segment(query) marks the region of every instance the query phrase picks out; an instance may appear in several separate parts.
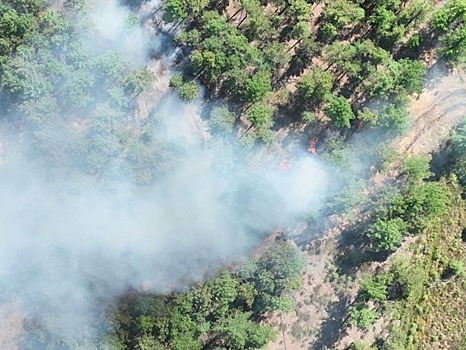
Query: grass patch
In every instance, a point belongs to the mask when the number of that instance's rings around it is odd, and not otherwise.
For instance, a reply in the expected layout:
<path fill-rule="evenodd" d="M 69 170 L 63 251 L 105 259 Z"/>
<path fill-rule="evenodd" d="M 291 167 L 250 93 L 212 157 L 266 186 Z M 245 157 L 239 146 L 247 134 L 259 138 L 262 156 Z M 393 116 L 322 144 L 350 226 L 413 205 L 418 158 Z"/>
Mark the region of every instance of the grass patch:
<path fill-rule="evenodd" d="M 395 301 L 387 302 L 387 306 L 392 323 L 391 331 L 386 343 L 386 349 L 462 349 L 466 344 L 466 309 L 464 305 L 464 298 L 466 294 L 466 280 L 464 276 L 464 268 L 466 261 L 466 245 L 462 239 L 462 233 L 466 225 L 466 207 L 465 202 L 461 197 L 461 190 L 454 181 L 447 186 L 451 192 L 451 202 L 444 214 L 431 219 L 425 230 L 419 237 L 407 250 L 394 254 L 391 261 L 391 268 L 395 275 L 394 283 L 398 284 L 398 296 Z"/>

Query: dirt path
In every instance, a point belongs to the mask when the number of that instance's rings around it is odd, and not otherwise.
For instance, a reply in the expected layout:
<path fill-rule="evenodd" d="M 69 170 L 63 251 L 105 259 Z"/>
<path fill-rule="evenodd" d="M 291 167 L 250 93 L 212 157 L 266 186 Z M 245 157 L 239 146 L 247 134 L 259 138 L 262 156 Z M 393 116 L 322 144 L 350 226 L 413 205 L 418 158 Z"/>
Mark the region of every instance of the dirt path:
<path fill-rule="evenodd" d="M 363 338 L 369 342 L 386 327 L 381 318 L 370 332 L 362 332 L 353 327 L 349 327 L 344 323 L 346 311 L 357 293 L 357 284 L 352 281 L 339 280 L 334 271 L 333 260 L 340 229 L 332 229 L 307 247 L 306 251 L 309 261 L 304 277 L 304 289 L 295 295 L 296 308 L 294 312 L 274 315 L 270 320 L 278 330 L 276 341 L 267 346 L 267 350 L 299 350 L 344 349 L 354 341 Z M 411 99 L 409 108 L 412 118 L 412 124 L 407 134 L 394 140 L 392 145 L 402 154 L 430 153 L 438 150 L 449 136 L 453 128 L 466 114 L 466 91 L 465 74 L 456 71 L 439 79 L 430 80 L 422 94 L 417 98 Z M 437 78 L 445 73 L 438 69 L 430 75 Z"/>
<path fill-rule="evenodd" d="M 406 136 L 398 138 L 394 143 L 396 147 L 401 153 L 406 152 L 413 154 L 425 153 L 429 153 L 437 150 L 448 137 L 452 129 L 462 118 L 466 116 L 466 91 L 465 74 L 455 70 L 454 72 L 439 79 L 438 84 L 434 81 L 430 82 L 432 86 L 425 89 L 418 99 L 411 99 L 409 110 L 412 116 L 412 125 L 410 130 Z M 437 76 L 443 72 L 439 69 L 433 74 Z"/>

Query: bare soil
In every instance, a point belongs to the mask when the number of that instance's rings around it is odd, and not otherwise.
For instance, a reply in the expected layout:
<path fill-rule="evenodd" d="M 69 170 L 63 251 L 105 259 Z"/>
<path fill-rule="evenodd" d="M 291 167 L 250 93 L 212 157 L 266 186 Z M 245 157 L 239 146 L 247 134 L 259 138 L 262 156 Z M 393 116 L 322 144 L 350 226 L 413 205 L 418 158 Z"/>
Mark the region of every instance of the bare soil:
<path fill-rule="evenodd" d="M 457 70 L 439 79 L 437 77 L 446 73 L 444 69 L 440 68 L 434 68 L 430 74 L 432 78 L 429 83 L 431 85 L 416 99 L 411 100 L 409 109 L 412 116 L 412 125 L 407 135 L 394 141 L 394 146 L 401 152 L 407 152 L 413 154 L 436 152 L 450 134 L 452 129 L 460 120 L 466 116 L 466 91 L 465 76 L 464 72 Z"/>

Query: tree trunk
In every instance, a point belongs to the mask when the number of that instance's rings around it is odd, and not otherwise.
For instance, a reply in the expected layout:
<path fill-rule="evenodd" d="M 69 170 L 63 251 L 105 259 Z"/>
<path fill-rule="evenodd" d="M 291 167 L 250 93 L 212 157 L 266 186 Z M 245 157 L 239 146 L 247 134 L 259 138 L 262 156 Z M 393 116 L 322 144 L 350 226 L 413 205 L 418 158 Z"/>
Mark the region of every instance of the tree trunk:
<path fill-rule="evenodd" d="M 254 126 L 254 124 L 251 124 L 248 128 L 238 139 L 239 140 L 244 136 L 249 133 L 249 132 Z"/>
<path fill-rule="evenodd" d="M 418 18 L 418 17 L 421 13 L 419 10 L 417 13 L 412 16 L 411 17 L 407 24 L 406 23 L 406 28 L 408 28 L 413 21 Z"/>
<path fill-rule="evenodd" d="M 196 79 L 200 77 L 203 73 L 205 69 L 201 69 L 200 71 L 195 74 L 194 79 Z"/>
<path fill-rule="evenodd" d="M 280 16 L 287 10 L 290 5 L 288 3 L 278 14 L 278 16 Z"/>
<path fill-rule="evenodd" d="M 252 102 L 245 110 L 241 112 L 235 120 L 235 122 L 239 120 L 239 118 L 245 114 L 251 107 L 253 104 Z"/>
<path fill-rule="evenodd" d="M 236 28 L 239 29 L 240 27 L 243 23 L 248 17 L 248 16 L 247 12 L 246 15 L 239 23 Z"/>
<path fill-rule="evenodd" d="M 338 85 L 342 78 L 345 76 L 346 72 L 342 72 L 337 78 L 335 81 L 335 84 Z"/>
<path fill-rule="evenodd" d="M 289 52 L 300 43 L 303 39 L 304 38 L 301 38 L 295 42 L 286 52 L 288 53 Z"/>
<path fill-rule="evenodd" d="M 227 22 L 230 22 L 238 13 L 242 11 L 242 9 L 238 9 L 236 12 L 227 19 Z"/>
<path fill-rule="evenodd" d="M 163 20 L 164 19 L 161 19 L 155 24 L 154 29 L 158 29 L 158 27 L 162 24 Z"/>
<path fill-rule="evenodd" d="M 182 21 L 180 21 L 174 26 L 169 30 L 170 33 L 176 30 L 184 21 L 183 19 Z"/>

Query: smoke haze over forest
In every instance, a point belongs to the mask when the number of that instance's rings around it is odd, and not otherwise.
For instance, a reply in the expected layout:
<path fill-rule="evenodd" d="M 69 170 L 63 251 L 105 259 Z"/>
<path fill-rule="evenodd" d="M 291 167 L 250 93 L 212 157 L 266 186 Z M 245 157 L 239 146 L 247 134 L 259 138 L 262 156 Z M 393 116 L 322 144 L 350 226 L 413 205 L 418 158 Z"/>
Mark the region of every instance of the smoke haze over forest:
<path fill-rule="evenodd" d="M 457 296 L 466 294 L 466 245 L 464 187 L 466 183 L 466 122 L 459 123 L 465 112 L 464 81 L 460 68 L 466 59 L 466 24 L 466 0 L 335 0 L 329 1 L 283 0 L 0 0 L 0 348 L 13 350 L 165 350 L 340 349 L 410 349 L 429 342 L 433 349 L 444 348 L 446 328 L 456 343 L 466 345 L 463 302 Z"/>
<path fill-rule="evenodd" d="M 221 266 L 240 260 L 268 234 L 298 216 L 320 208 L 326 194 L 328 175 L 324 166 L 311 156 L 295 157 L 291 169 L 280 169 L 281 158 L 268 156 L 266 164 L 252 164 L 246 152 L 226 140 L 209 141 L 192 121 L 183 102 L 170 92 L 157 105 L 147 107 L 160 116 L 151 131 L 154 139 L 178 150 L 176 164 L 150 184 L 139 186 L 129 177 L 125 163 L 116 156 L 108 161 L 97 174 L 82 170 L 82 156 L 87 150 L 66 152 L 80 128 L 79 120 L 69 121 L 67 115 L 57 115 L 64 120 L 50 129 L 51 148 L 57 151 L 56 157 L 37 153 L 35 141 L 44 134 L 25 133 L 19 138 L 14 136 L 20 129 L 3 131 L 0 151 L 0 231 L 2 244 L 0 258 L 0 285 L 2 294 L 18 296 L 25 312 L 31 315 L 42 315 L 54 312 L 61 315 L 55 326 L 58 330 L 66 332 L 70 321 L 88 325 L 80 330 L 85 333 L 92 328 L 88 321 L 100 302 L 131 288 L 147 288 L 164 293 L 201 279 Z M 102 53 L 99 45 L 122 54 L 132 68 L 140 68 L 151 63 L 148 54 L 162 45 L 140 27 L 127 31 L 129 10 L 113 1 L 98 3 L 90 13 L 97 30 L 82 31 L 80 40 L 94 52 Z M 106 103 L 100 90 L 90 92 L 96 105 Z M 102 72 L 96 71 L 94 89 L 105 89 L 105 83 L 98 80 Z M 1 119 L 14 119 L 14 115 L 0 109 Z M 204 103 L 200 99 L 192 103 L 199 107 Z M 126 115 L 121 119 L 130 121 L 134 116 Z M 73 114 L 73 107 L 61 109 Z"/>

